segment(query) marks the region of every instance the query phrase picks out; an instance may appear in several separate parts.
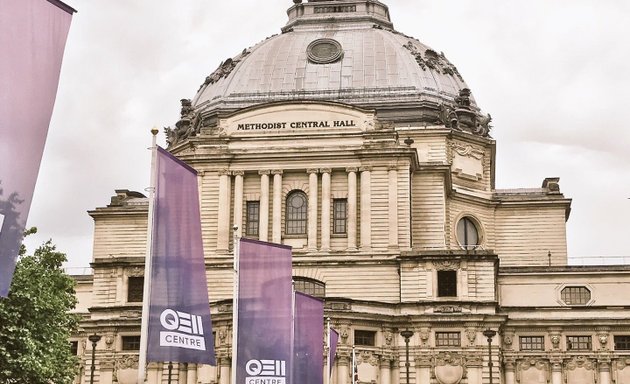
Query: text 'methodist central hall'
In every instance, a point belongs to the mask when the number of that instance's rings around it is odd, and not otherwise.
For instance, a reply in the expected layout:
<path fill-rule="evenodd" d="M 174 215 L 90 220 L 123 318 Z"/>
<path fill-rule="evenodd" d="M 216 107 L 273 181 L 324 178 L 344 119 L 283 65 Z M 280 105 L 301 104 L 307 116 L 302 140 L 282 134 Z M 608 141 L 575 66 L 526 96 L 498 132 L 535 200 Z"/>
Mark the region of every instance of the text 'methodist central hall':
<path fill-rule="evenodd" d="M 287 245 L 293 248 L 293 274 L 296 290 L 325 299 L 325 315 L 341 336 L 332 364 L 332 384 L 407 384 L 407 353 L 410 384 L 630 384 L 630 295 L 630 266 L 567 266 L 566 224 L 572 203 L 561 191 L 558 178 L 541 178 L 541 184 L 522 189 L 495 189 L 495 143 L 492 128 L 490 115 L 479 107 L 462 76 L 466 68 L 457 68 L 442 52 L 394 29 L 387 5 L 377 0 L 293 0 L 282 32 L 238 53 L 209 74 L 191 99 L 181 100 L 181 118 L 166 131 L 168 151 L 198 171 L 202 232 L 217 361 L 217 366 L 174 364 L 173 383 L 231 383 L 233 266 L 234 228 L 237 236 Z M 137 369 L 147 232 L 148 199 L 142 194 L 122 189 L 108 203 L 89 212 L 94 224 L 93 276 L 77 276 L 81 332 L 72 339 L 82 363 L 77 383 L 89 383 L 92 347 L 86 336 L 97 333 L 95 383 L 134 383 Z M 148 365 L 148 384 L 166 383 L 166 364 Z M 352 367 L 352 348 L 356 355 L 356 375 Z M 487 330 L 496 332 L 488 346 Z"/>

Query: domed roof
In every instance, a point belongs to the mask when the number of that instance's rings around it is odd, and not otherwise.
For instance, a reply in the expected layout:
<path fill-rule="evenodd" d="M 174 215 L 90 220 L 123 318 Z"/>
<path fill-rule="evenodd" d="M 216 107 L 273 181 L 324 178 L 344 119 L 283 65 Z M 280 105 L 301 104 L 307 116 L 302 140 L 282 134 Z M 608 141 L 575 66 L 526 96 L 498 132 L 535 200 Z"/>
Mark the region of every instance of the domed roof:
<path fill-rule="evenodd" d="M 464 108 L 465 116 L 459 121 L 472 123 L 468 130 L 477 133 L 477 117 L 481 116 L 466 84 L 456 67 L 448 61 L 446 57 L 417 40 L 394 30 L 387 6 L 377 0 L 311 0 L 303 4 L 301 0 L 294 0 L 294 5 L 287 11 L 289 19 L 281 34 L 273 36 L 223 62 L 215 72 L 208 76 L 187 108 L 204 116 L 220 112 L 233 112 L 239 109 L 264 103 L 295 100 L 334 101 L 376 110 L 381 117 L 396 119 L 402 109 L 406 109 L 405 121 L 437 122 L 457 129 L 459 109 Z M 480 134 L 487 136 L 486 126 Z"/>

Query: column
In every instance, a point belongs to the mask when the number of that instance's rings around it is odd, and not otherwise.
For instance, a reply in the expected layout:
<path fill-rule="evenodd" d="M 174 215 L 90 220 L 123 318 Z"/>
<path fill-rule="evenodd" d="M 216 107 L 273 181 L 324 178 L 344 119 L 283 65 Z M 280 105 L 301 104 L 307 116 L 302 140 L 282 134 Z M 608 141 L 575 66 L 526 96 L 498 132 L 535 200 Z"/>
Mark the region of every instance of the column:
<path fill-rule="evenodd" d="M 505 384 L 516 384 L 515 377 L 515 360 L 512 358 L 506 358 L 504 361 Z"/>
<path fill-rule="evenodd" d="M 319 170 L 322 174 L 322 199 L 321 222 L 321 250 L 325 252 L 330 251 L 331 219 L 331 168 L 324 168 Z"/>
<path fill-rule="evenodd" d="M 273 195 L 272 218 L 272 242 L 280 244 L 281 243 L 282 225 L 281 227 L 282 219 L 282 178 L 283 170 L 274 170 L 271 172 L 273 175 Z"/>
<path fill-rule="evenodd" d="M 187 383 L 192 384 L 197 384 L 197 364 L 192 363 L 188 363 L 187 370 Z"/>
<path fill-rule="evenodd" d="M 599 384 L 611 384 L 611 372 L 610 374 L 611 363 L 609 359 L 600 359 L 598 362 L 600 381 L 599 379 Z"/>
<path fill-rule="evenodd" d="M 562 360 L 560 359 L 554 359 L 551 361 L 552 367 L 551 380 L 551 384 L 563 384 L 562 381 Z"/>
<path fill-rule="evenodd" d="M 337 384 L 347 384 L 352 381 L 350 381 L 349 371 L 350 357 L 346 356 L 338 356 L 337 363 Z"/>
<path fill-rule="evenodd" d="M 391 166 L 388 173 L 389 187 L 388 201 L 389 203 L 389 248 L 398 248 L 398 179 L 397 170 L 395 166 Z"/>
<path fill-rule="evenodd" d="M 146 382 L 151 383 L 158 383 L 159 377 L 159 368 L 161 367 L 160 363 L 152 362 L 147 364 L 146 381 Z"/>
<path fill-rule="evenodd" d="M 391 384 L 391 357 L 389 356 L 384 356 L 381 358 L 380 365 L 380 384 Z"/>
<path fill-rule="evenodd" d="M 360 210 L 361 214 L 360 233 L 360 245 L 362 250 L 367 250 L 371 249 L 371 231 L 372 233 L 371 224 L 371 167 L 362 167 L 359 169 L 361 173 L 360 178 Z"/>
<path fill-rule="evenodd" d="M 260 170 L 259 173 L 261 177 L 260 196 L 260 209 L 259 236 L 259 240 L 264 241 L 268 241 L 269 223 L 269 178 L 270 170 Z"/>
<path fill-rule="evenodd" d="M 238 237 L 241 237 L 243 232 L 243 193 L 244 171 L 234 171 L 234 218 L 233 220 L 234 226 L 238 227 L 236 233 Z"/>
<path fill-rule="evenodd" d="M 231 381 L 231 360 L 228 358 L 221 358 L 217 368 L 219 372 L 220 377 L 218 379 L 219 384 L 229 384 Z M 211 378 L 203 382 L 205 383 L 216 382 L 216 376 Z"/>
<path fill-rule="evenodd" d="M 318 220 L 317 222 L 318 206 L 318 169 L 308 169 L 307 172 L 309 175 L 309 190 L 308 213 L 308 249 L 311 253 L 317 250 L 317 228 Z"/>
<path fill-rule="evenodd" d="M 401 364 L 399 359 L 400 358 L 395 356 L 393 361 L 392 364 L 392 374 L 391 372 L 392 378 L 392 383 L 390 384 L 400 384 L 400 364 Z"/>
<path fill-rule="evenodd" d="M 356 167 L 350 167 L 345 170 L 348 174 L 348 222 L 347 226 L 348 246 L 348 250 L 356 250 L 357 220 L 357 179 L 356 174 L 358 170 Z"/>
<path fill-rule="evenodd" d="M 219 172 L 219 189 L 218 214 L 217 237 L 217 249 L 227 251 L 229 248 L 229 242 L 231 235 L 230 221 L 229 217 L 230 209 L 230 178 L 228 170 L 223 170 Z"/>
<path fill-rule="evenodd" d="M 416 357 L 414 361 L 415 365 L 415 382 L 413 383 L 419 384 L 430 383 L 431 375 L 431 362 L 427 356 L 419 356 L 421 357 Z"/>

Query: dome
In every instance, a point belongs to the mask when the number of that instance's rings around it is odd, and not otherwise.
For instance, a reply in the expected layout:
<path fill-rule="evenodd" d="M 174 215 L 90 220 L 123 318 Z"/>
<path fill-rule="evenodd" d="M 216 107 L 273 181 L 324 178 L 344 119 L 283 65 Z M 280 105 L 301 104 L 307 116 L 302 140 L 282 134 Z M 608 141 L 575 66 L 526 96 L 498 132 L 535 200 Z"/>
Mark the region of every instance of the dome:
<path fill-rule="evenodd" d="M 442 124 L 450 128 L 462 129 L 484 136 L 488 136 L 489 118 L 481 115 L 468 87 L 458 70 L 444 55 L 415 39 L 394 30 L 387 5 L 375 0 L 311 0 L 303 4 L 301 0 L 294 0 L 294 4 L 287 12 L 290 20 L 282 29 L 282 33 L 271 37 L 225 61 L 207 77 L 192 100 L 182 100 L 182 117 L 196 115 L 207 122 L 209 115 L 232 112 L 265 103 L 305 100 L 314 101 L 332 101 L 375 110 L 381 120 L 402 123 Z"/>

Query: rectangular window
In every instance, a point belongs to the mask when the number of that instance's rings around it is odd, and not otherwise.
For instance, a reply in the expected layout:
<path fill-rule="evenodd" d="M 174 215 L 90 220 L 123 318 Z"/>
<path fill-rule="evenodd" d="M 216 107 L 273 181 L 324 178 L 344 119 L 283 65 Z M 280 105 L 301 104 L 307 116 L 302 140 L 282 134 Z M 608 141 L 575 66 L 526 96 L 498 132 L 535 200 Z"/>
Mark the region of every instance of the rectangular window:
<path fill-rule="evenodd" d="M 260 201 L 247 201 L 246 206 L 246 228 L 245 232 L 247 236 L 258 236 L 259 234 Z"/>
<path fill-rule="evenodd" d="M 437 271 L 438 283 L 438 297 L 457 297 L 457 271 Z"/>
<path fill-rule="evenodd" d="M 143 300 L 144 281 L 144 277 L 128 277 L 128 283 L 127 302 L 142 302 Z"/>
<path fill-rule="evenodd" d="M 333 199 L 333 234 L 347 234 L 347 199 Z"/>
<path fill-rule="evenodd" d="M 375 346 L 375 339 L 376 331 L 356 330 L 354 332 L 354 339 L 355 345 L 371 346 Z"/>
<path fill-rule="evenodd" d="M 520 350 L 525 351 L 544 351 L 544 336 L 521 336 L 519 340 L 520 340 Z"/>
<path fill-rule="evenodd" d="M 70 346 L 71 352 L 73 356 L 77 356 L 78 354 L 78 341 L 70 341 Z"/>
<path fill-rule="evenodd" d="M 122 350 L 127 351 L 136 351 L 140 349 L 140 336 L 122 336 Z"/>
<path fill-rule="evenodd" d="M 460 332 L 435 332 L 435 342 L 437 347 L 446 347 L 444 346 L 453 347 L 459 347 L 461 344 L 461 339 Z"/>
<path fill-rule="evenodd" d="M 591 336 L 567 336 L 566 340 L 567 342 L 567 350 L 592 350 Z"/>
<path fill-rule="evenodd" d="M 615 335 L 614 338 L 615 350 L 630 350 L 630 335 Z"/>

